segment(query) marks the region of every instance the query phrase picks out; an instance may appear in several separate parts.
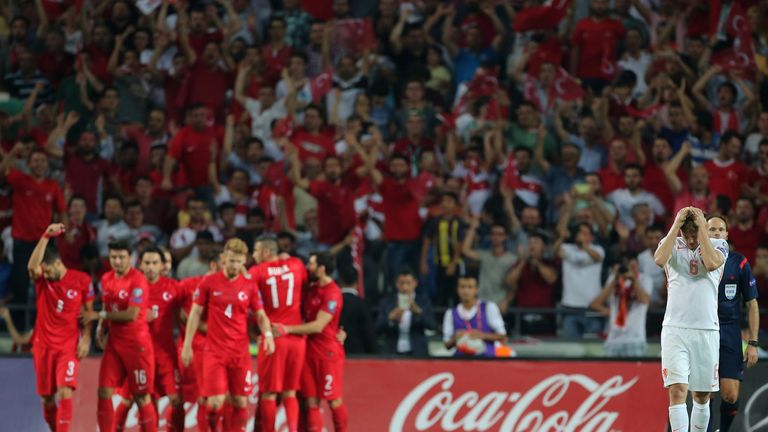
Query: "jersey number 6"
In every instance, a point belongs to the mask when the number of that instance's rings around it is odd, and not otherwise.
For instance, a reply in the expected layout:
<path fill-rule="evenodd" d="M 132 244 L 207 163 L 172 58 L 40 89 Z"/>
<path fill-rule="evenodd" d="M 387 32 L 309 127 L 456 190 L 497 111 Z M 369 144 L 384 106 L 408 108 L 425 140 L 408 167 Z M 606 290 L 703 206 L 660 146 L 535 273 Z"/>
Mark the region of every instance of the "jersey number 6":
<path fill-rule="evenodd" d="M 699 263 L 697 259 L 694 259 L 689 261 L 689 273 L 694 276 L 698 274 L 699 272 Z"/>

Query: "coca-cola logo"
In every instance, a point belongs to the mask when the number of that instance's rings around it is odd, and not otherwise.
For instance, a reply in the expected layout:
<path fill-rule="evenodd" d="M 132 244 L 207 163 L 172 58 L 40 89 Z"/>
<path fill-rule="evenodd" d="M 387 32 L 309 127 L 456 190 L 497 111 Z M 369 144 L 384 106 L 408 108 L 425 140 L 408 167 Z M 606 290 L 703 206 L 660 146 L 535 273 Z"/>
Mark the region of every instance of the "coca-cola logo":
<path fill-rule="evenodd" d="M 637 376 L 627 379 L 620 375 L 614 375 L 601 383 L 583 374 L 557 374 L 544 379 L 526 391 L 491 391 L 484 395 L 472 390 L 456 396 L 452 390 L 455 380 L 453 373 L 446 372 L 433 375 L 414 388 L 399 404 L 390 422 L 389 432 L 440 430 L 445 431 L 462 430 L 512 432 L 532 431 L 543 432 L 552 431 L 610 432 L 619 415 L 618 411 L 607 409 L 606 405 L 615 397 L 627 391 L 639 381 Z"/>

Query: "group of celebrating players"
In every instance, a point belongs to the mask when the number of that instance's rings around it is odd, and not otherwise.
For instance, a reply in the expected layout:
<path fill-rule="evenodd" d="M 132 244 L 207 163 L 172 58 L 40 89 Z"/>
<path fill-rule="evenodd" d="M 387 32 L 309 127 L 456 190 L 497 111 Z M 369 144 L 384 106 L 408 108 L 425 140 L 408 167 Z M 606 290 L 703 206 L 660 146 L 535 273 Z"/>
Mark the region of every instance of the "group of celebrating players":
<path fill-rule="evenodd" d="M 343 303 L 341 291 L 332 278 L 336 261 L 327 253 L 312 254 L 306 267 L 301 260 L 279 253 L 275 239 L 259 239 L 253 247 L 254 266 L 247 270 L 249 248 L 240 238 L 227 241 L 220 256 L 210 262 L 208 274 L 177 281 L 166 276 L 171 269 L 170 254 L 152 245 L 138 252 L 138 269 L 132 267 L 130 243 L 121 240 L 109 244 L 109 262 L 112 269 L 101 278 L 102 311 L 94 311 L 95 295 L 89 275 L 65 267 L 56 248 L 48 242 L 64 232 L 63 224 L 51 224 L 41 238 L 30 258 L 28 267 L 35 284 L 37 296 L 37 315 L 32 342 L 38 393 L 42 398 L 44 417 L 53 432 L 69 431 L 72 418 L 72 393 L 76 386 L 79 360 L 89 353 L 94 322 L 97 343 L 104 351 L 99 372 L 97 420 L 100 432 L 122 431 L 131 405 L 136 402 L 141 431 L 158 431 L 157 400 L 166 395 L 170 401 L 169 431 L 184 431 L 185 418 L 184 400 L 198 400 L 197 425 L 200 431 L 245 431 L 248 423 L 247 403 L 255 382 L 251 368 L 250 340 L 253 335 L 259 346 L 257 364 L 259 399 L 255 430 L 274 432 L 278 402 L 284 406 L 288 431 L 322 431 L 321 400 L 328 400 L 336 432 L 347 430 L 347 413 L 341 397 L 344 359 L 343 336 L 339 334 L 339 319 Z M 116 391 L 124 400 L 114 408 L 113 397 Z M 258 334 L 250 328 L 251 321 L 258 326 Z"/>

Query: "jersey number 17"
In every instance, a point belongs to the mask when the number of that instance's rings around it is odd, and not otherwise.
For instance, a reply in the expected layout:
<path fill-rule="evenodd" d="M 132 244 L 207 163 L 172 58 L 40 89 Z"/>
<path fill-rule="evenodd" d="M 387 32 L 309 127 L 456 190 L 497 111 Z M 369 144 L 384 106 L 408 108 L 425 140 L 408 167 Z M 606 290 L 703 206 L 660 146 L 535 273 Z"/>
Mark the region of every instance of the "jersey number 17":
<path fill-rule="evenodd" d="M 293 303 L 294 279 L 294 274 L 289 272 L 281 275 L 280 278 L 283 281 L 287 281 L 288 286 L 285 306 L 291 306 Z M 278 289 L 277 291 L 278 283 L 277 276 L 273 276 L 266 280 L 270 286 L 272 302 L 272 308 L 278 308 L 280 304 L 278 296 Z"/>

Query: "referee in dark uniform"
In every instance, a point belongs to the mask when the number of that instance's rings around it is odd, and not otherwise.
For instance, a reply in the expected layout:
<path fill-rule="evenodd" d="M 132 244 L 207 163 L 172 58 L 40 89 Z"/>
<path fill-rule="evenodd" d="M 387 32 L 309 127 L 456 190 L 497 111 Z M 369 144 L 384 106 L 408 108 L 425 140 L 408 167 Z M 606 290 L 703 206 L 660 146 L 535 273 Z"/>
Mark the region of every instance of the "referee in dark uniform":
<path fill-rule="evenodd" d="M 718 314 L 720 329 L 720 347 L 719 370 L 721 403 L 720 408 L 720 432 L 728 432 L 738 412 L 738 398 L 740 383 L 743 378 L 744 362 L 751 368 L 757 361 L 759 314 L 757 299 L 758 295 L 756 282 L 747 259 L 740 253 L 733 251 L 728 256 L 718 290 Z M 708 219 L 709 238 L 728 239 L 727 223 L 723 218 L 715 216 Z M 748 314 L 749 338 L 746 353 L 742 349 L 740 326 L 742 319 L 741 303 L 746 304 Z"/>

